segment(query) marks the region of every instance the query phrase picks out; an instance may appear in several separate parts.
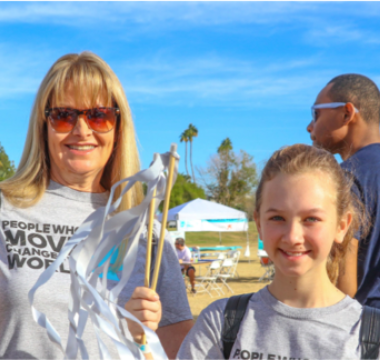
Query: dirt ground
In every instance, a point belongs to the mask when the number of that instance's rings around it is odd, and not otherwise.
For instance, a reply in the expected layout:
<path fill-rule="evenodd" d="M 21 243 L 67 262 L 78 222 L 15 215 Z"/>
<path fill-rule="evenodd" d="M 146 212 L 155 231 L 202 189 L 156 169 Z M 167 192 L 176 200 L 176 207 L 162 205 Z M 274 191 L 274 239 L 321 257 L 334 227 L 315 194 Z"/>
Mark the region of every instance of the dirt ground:
<path fill-rule="evenodd" d="M 188 297 L 194 320 L 196 320 L 202 310 L 215 300 L 243 293 L 256 292 L 265 286 L 269 283 L 267 280 L 259 282 L 260 277 L 265 273 L 265 269 L 260 264 L 257 254 L 257 245 L 256 241 L 250 248 L 250 259 L 244 258 L 244 248 L 240 258 L 237 269 L 239 276 L 238 278 L 230 279 L 227 282 L 234 292 L 232 295 L 224 285 L 223 287 L 224 295 L 218 296 L 217 291 L 212 291 L 213 298 L 207 293 L 205 292 L 194 295 L 188 292 Z M 208 264 L 196 265 L 197 271 L 198 273 L 200 271 L 202 275 L 205 275 Z"/>

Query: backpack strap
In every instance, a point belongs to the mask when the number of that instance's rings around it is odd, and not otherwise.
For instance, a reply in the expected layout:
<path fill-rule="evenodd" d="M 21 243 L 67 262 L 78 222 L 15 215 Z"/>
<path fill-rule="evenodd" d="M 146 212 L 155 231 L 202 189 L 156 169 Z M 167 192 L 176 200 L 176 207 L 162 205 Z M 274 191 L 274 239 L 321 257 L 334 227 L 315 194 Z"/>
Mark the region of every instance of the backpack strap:
<path fill-rule="evenodd" d="M 378 359 L 379 354 L 380 342 L 380 309 L 375 308 L 367 306 L 364 306 L 363 309 L 362 319 L 359 338 L 360 338 L 361 352 L 361 359 L 364 360 L 374 359 Z"/>
<path fill-rule="evenodd" d="M 245 314 L 248 303 L 251 297 L 255 293 L 249 293 L 247 294 L 238 295 L 230 297 L 226 305 L 224 312 L 224 322 L 221 339 L 222 339 L 223 347 L 224 358 L 229 359 L 231 351 L 237 337 L 240 327 L 241 322 Z"/>

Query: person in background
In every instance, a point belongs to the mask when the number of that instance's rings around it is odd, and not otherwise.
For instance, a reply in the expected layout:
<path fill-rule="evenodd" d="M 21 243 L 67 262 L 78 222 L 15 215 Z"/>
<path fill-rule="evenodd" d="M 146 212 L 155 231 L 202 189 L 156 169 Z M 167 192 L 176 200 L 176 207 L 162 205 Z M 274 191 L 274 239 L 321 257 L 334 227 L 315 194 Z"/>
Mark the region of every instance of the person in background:
<path fill-rule="evenodd" d="M 107 203 L 111 186 L 120 180 L 134 174 L 140 170 L 134 127 L 129 106 L 120 81 L 107 63 L 91 51 L 78 54 L 69 54 L 62 57 L 53 64 L 40 85 L 31 114 L 26 142 L 20 163 L 14 176 L 0 183 L 0 358 L 15 359 L 56 359 L 64 357 L 59 348 L 49 340 L 46 331 L 33 320 L 28 298 L 28 292 L 44 270 L 55 259 L 65 243 L 81 224 L 93 211 Z M 165 241 L 157 292 L 143 287 L 145 267 L 146 239 L 141 237 L 136 262 L 129 281 L 118 298 L 118 304 L 124 307 L 149 327 L 156 331 L 169 358 L 174 358 L 181 343 L 193 323 L 186 292 L 174 247 L 169 241 Z M 67 315 L 70 274 L 67 260 L 51 280 L 36 293 L 34 305 L 48 316 L 62 338 L 62 345 L 66 345 L 69 326 Z M 123 199 L 117 211 L 127 210 L 140 204 L 143 198 L 141 184 L 134 186 Z M 98 346 L 92 325 L 88 323 L 82 335 L 91 359 L 99 358 Z M 141 341 L 141 328 L 131 326 L 130 330 L 137 343 Z M 114 265 L 116 275 L 124 255 L 120 253 Z M 115 286 L 115 280 L 108 279 L 109 288 Z M 115 352 L 110 351 L 112 358 L 116 358 Z M 115 196 L 120 194 L 120 186 Z"/>
<path fill-rule="evenodd" d="M 341 166 L 353 180 L 353 185 L 352 189 L 364 204 L 369 217 L 370 229 L 367 236 L 363 237 L 360 230 L 355 234 L 337 283 L 338 288 L 356 299 L 362 304 L 380 308 L 380 160 L 380 133 L 379 129 L 380 117 L 380 91 L 374 82 L 365 76 L 357 74 L 345 74 L 333 78 L 319 93 L 312 108 L 312 120 L 307 128 L 314 145 L 325 149 L 334 154 L 339 154 L 343 160 Z"/>
<path fill-rule="evenodd" d="M 177 252 L 177 254 L 181 268 L 181 271 L 183 274 L 186 270 L 186 274 L 189 278 L 191 286 L 191 291 L 192 293 L 196 293 L 195 284 L 195 270 L 194 266 L 186 264 L 183 264 L 183 261 L 187 263 L 191 262 L 191 254 L 190 250 L 185 244 L 185 240 L 182 238 L 176 238 L 175 245 Z"/>

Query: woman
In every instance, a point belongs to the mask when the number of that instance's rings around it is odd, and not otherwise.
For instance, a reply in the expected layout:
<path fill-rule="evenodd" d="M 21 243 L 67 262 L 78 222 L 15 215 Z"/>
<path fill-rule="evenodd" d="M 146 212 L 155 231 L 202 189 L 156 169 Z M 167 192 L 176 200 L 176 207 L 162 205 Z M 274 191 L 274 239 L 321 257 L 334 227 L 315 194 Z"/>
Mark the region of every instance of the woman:
<path fill-rule="evenodd" d="M 59 58 L 46 75 L 39 89 L 31 115 L 25 147 L 16 175 L 0 184 L 1 195 L 0 218 L 1 223 L 0 242 L 0 358 L 62 358 L 62 353 L 49 340 L 44 330 L 33 321 L 27 297 L 28 292 L 40 274 L 56 257 L 63 245 L 90 213 L 106 204 L 112 184 L 139 171 L 139 161 L 130 109 L 120 82 L 109 66 L 97 56 L 89 52 L 70 54 Z M 192 321 L 185 290 L 174 248 L 166 241 L 157 293 L 162 303 L 162 317 L 157 333 L 169 357 L 174 358 L 183 338 L 192 326 Z M 70 282 L 66 261 L 49 283 L 37 292 L 35 302 L 36 308 L 44 312 L 62 336 L 62 344 L 66 342 L 68 328 L 67 311 L 67 298 Z M 146 240 L 141 239 L 137 262 L 130 280 L 119 298 L 120 303 L 149 326 L 154 317 L 160 316 L 158 296 L 151 291 L 138 287 L 143 285 Z M 118 211 L 126 210 L 140 203 L 143 196 L 141 186 L 136 186 L 124 197 Z M 91 359 L 99 356 L 94 334 L 87 328 L 85 337 Z M 135 340 L 139 341 L 139 334 L 134 333 Z"/>

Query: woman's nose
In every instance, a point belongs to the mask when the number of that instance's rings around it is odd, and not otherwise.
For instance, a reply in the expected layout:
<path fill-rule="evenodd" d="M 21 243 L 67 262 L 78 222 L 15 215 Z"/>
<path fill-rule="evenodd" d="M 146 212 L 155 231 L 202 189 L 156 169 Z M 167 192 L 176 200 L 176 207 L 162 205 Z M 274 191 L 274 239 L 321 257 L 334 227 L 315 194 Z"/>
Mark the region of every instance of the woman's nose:
<path fill-rule="evenodd" d="M 74 135 L 78 135 L 84 137 L 85 137 L 91 134 L 92 133 L 92 129 L 89 126 L 87 122 L 87 120 L 84 114 L 82 114 L 78 116 L 78 118 L 77 123 L 72 131 Z"/>

